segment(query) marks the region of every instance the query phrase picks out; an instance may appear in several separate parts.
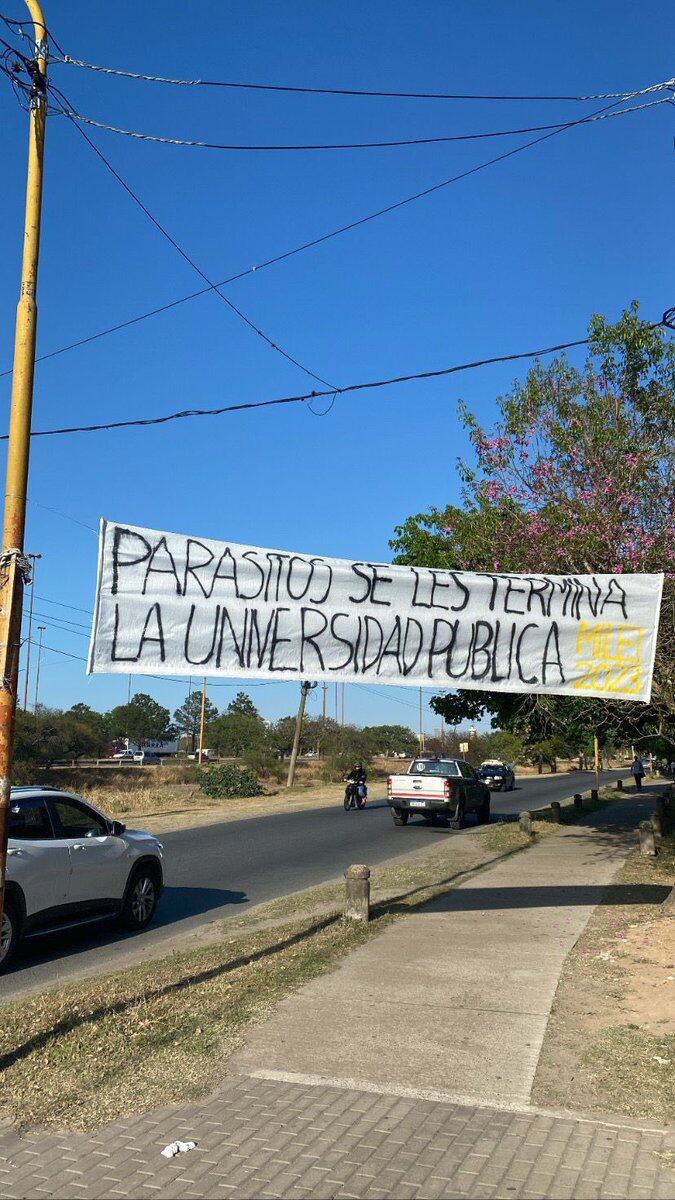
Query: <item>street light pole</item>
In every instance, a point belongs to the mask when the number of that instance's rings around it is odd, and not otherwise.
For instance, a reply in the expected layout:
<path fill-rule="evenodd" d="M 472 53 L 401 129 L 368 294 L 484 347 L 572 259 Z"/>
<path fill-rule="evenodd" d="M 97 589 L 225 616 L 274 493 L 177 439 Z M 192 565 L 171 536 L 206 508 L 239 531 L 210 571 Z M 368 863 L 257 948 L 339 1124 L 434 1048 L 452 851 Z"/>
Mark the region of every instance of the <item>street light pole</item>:
<path fill-rule="evenodd" d="M 36 713 L 38 708 L 39 698 L 39 689 L 43 642 L 43 635 L 46 629 L 47 628 L 43 625 L 38 626 L 39 635 L 39 640 L 37 662 L 36 681 L 35 688 L 34 711 Z"/>
<path fill-rule="evenodd" d="M 47 31 L 39 0 L 26 0 L 34 28 L 34 57 L 31 67 L 32 90 L 30 95 L 28 159 L 21 283 L 16 318 L 13 372 L 7 456 L 2 551 L 0 561 L 0 939 L 2 935 L 2 910 L 6 865 L 12 763 L 17 695 L 24 581 L 28 564 L 24 554 L 24 543 L 36 341 L 37 289 L 46 113 Z"/>
<path fill-rule="evenodd" d="M 202 686 L 200 716 L 199 744 L 198 751 L 198 762 L 201 767 L 203 760 L 204 743 L 205 729 L 206 703 L 207 677 L 203 677 Z"/>
<path fill-rule="evenodd" d="M 28 708 L 29 681 L 30 671 L 30 657 L 32 633 L 33 605 L 35 592 L 36 570 L 36 563 L 43 555 L 35 553 L 25 556 L 33 561 L 32 572 L 27 636 L 26 641 L 26 660 L 23 703 L 23 708 L 26 712 Z"/>

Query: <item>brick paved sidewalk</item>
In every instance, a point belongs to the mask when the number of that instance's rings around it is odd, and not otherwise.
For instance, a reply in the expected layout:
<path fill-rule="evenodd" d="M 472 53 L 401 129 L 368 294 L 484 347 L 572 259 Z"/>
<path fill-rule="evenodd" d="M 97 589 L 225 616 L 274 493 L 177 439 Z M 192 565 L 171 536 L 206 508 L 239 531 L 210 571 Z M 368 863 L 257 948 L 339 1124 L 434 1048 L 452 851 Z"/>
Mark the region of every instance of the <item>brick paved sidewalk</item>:
<path fill-rule="evenodd" d="M 34 1134 L 17 1140 L 9 1130 L 0 1136 L 0 1197 L 4 1200 L 56 1197 L 60 1200 L 158 1196 L 205 1200 L 212 1197 L 367 1198 L 371 1200 L 432 1200 L 436 1197 L 527 1198 L 671 1200 L 675 1193 L 675 1171 L 666 1164 L 675 1161 L 675 1134 L 621 1122 L 611 1123 L 530 1111 L 510 1112 L 322 1086 L 234 1077 L 209 1101 L 115 1122 L 94 1134 Z M 197 1140 L 197 1150 L 166 1161 L 160 1149 L 176 1138 Z"/>

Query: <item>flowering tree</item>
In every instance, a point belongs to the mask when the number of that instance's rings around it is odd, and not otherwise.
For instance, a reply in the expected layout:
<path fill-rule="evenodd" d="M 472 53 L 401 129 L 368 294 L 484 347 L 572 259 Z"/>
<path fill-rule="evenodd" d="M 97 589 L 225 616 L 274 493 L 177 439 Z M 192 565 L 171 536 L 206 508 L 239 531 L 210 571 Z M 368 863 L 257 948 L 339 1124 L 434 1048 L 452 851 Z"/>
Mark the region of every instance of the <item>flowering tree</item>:
<path fill-rule="evenodd" d="M 431 705 L 453 723 L 492 713 L 493 723 L 519 731 L 532 741 L 564 734 L 571 748 L 582 750 L 593 729 L 603 733 L 606 741 L 658 734 L 673 737 L 675 722 L 675 347 L 665 328 L 643 323 L 634 304 L 614 326 L 595 316 L 590 323 L 590 353 L 583 371 L 573 367 L 564 356 L 547 365 L 538 362 L 508 395 L 498 398 L 499 418 L 493 430 L 485 431 L 463 405 L 459 413 L 475 447 L 476 465 L 457 464 L 463 484 L 463 504 L 412 516 L 397 531 L 393 544 L 398 562 L 455 569 L 565 573 L 667 571 L 651 704 L 460 691 L 452 696 L 435 698 Z"/>

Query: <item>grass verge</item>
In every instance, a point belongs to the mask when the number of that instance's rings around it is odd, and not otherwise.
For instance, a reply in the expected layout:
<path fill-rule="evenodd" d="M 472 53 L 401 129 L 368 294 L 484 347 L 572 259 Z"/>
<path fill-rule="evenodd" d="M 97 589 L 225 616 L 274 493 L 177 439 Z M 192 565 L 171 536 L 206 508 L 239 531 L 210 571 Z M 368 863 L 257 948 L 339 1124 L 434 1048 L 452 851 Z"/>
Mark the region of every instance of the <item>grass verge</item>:
<path fill-rule="evenodd" d="M 599 904 L 567 959 L 559 983 L 535 1078 L 533 1103 L 586 1111 L 610 1112 L 667 1123 L 675 1122 L 675 918 L 663 915 L 660 907 L 668 889 L 675 883 L 675 835 L 663 839 L 656 859 L 644 858 L 636 848 L 614 880 L 605 903 Z"/>

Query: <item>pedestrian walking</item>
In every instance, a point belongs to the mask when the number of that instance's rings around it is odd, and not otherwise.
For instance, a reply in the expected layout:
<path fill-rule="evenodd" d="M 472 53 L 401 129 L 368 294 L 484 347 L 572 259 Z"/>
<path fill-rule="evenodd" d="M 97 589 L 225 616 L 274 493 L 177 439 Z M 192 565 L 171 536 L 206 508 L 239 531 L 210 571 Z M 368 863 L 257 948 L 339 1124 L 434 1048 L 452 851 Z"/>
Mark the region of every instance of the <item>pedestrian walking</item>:
<path fill-rule="evenodd" d="M 642 792 L 642 780 L 645 774 L 644 766 L 640 758 L 636 754 L 631 765 L 631 772 L 634 778 L 636 792 Z"/>

